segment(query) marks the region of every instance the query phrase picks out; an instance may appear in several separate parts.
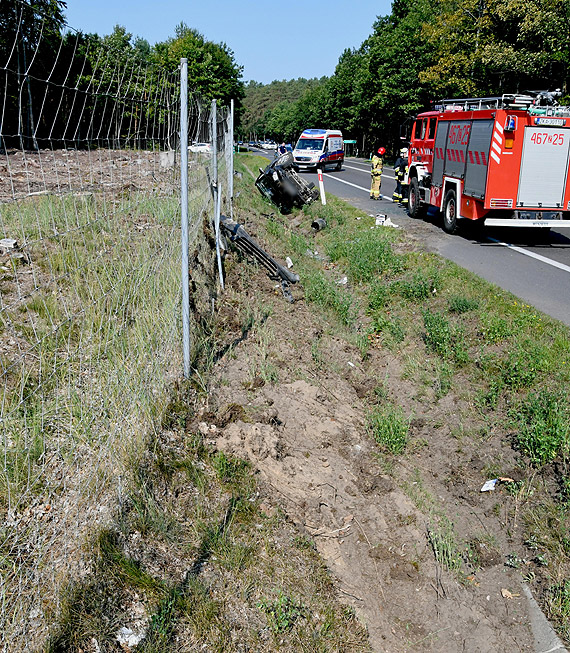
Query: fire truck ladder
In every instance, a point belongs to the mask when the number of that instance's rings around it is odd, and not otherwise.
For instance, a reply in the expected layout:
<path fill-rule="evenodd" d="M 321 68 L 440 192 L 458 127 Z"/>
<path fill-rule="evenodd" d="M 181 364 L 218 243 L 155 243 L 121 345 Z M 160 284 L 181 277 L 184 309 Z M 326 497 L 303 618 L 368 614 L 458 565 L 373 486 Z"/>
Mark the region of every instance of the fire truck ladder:
<path fill-rule="evenodd" d="M 504 94 L 500 96 L 481 98 L 458 98 L 444 99 L 437 102 L 434 108 L 441 111 L 467 111 L 504 109 L 528 111 L 530 114 L 552 116 L 570 116 L 570 107 L 557 105 L 556 97 L 560 95 L 559 91 L 552 92 L 542 91 L 537 91 L 530 94 Z"/>
<path fill-rule="evenodd" d="M 437 102 L 435 106 L 436 110 L 447 111 L 465 111 L 488 110 L 493 110 L 505 108 L 527 110 L 536 102 L 536 98 L 529 95 L 523 95 L 503 94 L 505 95 L 482 98 L 458 98 L 444 99 Z"/>

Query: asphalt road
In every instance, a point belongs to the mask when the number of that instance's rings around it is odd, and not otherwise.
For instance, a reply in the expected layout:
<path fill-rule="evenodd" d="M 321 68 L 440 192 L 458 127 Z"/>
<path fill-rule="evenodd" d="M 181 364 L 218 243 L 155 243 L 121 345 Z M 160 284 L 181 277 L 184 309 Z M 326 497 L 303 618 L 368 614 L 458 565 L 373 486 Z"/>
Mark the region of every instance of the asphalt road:
<path fill-rule="evenodd" d="M 427 248 L 466 268 L 492 283 L 511 292 L 523 301 L 570 326 L 570 229 L 553 230 L 549 233 L 539 229 L 507 228 L 488 228 L 484 230 L 473 229 L 469 223 L 459 234 L 451 236 L 442 230 L 439 215 L 429 213 L 425 220 L 413 220 L 404 210 L 390 201 L 395 184 L 392 168 L 385 167 L 382 179 L 381 193 L 388 199 L 374 201 L 369 199 L 370 179 L 370 164 L 362 159 L 348 158 L 341 171 L 326 171 L 323 176 L 326 191 L 371 214 L 383 213 L 389 216 L 392 221 L 424 242 Z M 304 172 L 303 176 L 317 184 L 317 173 Z M 272 159 L 273 152 L 255 151 Z"/>

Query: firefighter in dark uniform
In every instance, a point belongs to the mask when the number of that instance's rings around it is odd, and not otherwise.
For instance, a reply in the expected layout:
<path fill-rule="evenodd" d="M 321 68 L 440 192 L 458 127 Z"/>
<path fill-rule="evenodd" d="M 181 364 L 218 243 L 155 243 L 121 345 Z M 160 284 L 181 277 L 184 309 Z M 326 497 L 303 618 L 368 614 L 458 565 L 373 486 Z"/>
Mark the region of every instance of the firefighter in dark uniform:
<path fill-rule="evenodd" d="M 381 187 L 381 176 L 383 169 L 383 157 L 385 153 L 385 147 L 379 147 L 376 154 L 371 158 L 371 177 L 370 200 L 377 200 L 381 199 L 380 189 Z"/>
<path fill-rule="evenodd" d="M 401 206 L 407 206 L 408 202 L 408 186 L 407 182 L 408 164 L 408 148 L 402 148 L 399 155 L 394 165 L 394 169 L 396 180 L 396 187 L 392 197 L 393 202 L 397 203 Z"/>

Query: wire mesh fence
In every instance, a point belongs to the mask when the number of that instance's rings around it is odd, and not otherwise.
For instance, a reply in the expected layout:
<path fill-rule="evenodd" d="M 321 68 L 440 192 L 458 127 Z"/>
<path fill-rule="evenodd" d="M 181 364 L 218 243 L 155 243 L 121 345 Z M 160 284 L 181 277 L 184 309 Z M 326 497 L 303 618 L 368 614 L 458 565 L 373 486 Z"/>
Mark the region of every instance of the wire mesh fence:
<path fill-rule="evenodd" d="M 114 42 L 81 34 L 22 3 L 14 3 L 14 10 L 0 16 L 4 28 L 0 41 L 0 451 L 0 649 L 8 652 L 40 648 L 58 611 L 62 589 L 70 578 L 88 574 L 89 533 L 109 521 L 121 500 L 129 470 L 143 442 L 155 427 L 170 383 L 182 370 L 180 252 L 180 74 L 148 65 L 133 48 L 120 48 Z M 188 105 L 190 249 L 198 249 L 204 222 L 211 223 L 214 215 L 212 145 L 218 148 L 221 180 L 231 167 L 233 144 L 228 110 L 218 110 L 214 126 L 210 106 L 191 94 Z M 205 254 L 206 267 L 215 263 Z"/>

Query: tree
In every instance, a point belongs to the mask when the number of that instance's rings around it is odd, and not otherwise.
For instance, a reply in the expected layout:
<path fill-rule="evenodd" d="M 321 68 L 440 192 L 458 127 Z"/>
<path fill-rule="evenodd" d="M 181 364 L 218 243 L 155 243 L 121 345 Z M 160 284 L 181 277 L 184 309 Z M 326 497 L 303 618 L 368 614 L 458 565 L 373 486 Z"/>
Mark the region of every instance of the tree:
<path fill-rule="evenodd" d="M 5 104 L 2 132 L 9 143 L 17 143 L 22 147 L 37 147 L 35 117 L 32 109 L 35 92 L 32 79 L 39 75 L 39 79 L 45 79 L 46 67 L 44 61 L 51 59 L 49 53 L 57 50 L 61 37 L 60 31 L 64 23 L 63 9 L 67 5 L 61 0 L 31 0 L 27 4 L 14 0 L 3 0 L 0 4 L 0 61 L 6 72 L 2 98 Z"/>
<path fill-rule="evenodd" d="M 568 64 L 570 57 L 570 0 L 442 0 L 441 12 L 434 22 L 425 27 L 424 37 L 438 49 L 438 59 L 422 73 L 421 80 L 443 94 L 452 95 L 490 95 L 536 89 L 551 90 L 559 86 L 568 91 Z"/>
<path fill-rule="evenodd" d="M 243 83 L 241 79 L 243 68 L 236 63 L 233 52 L 225 43 L 217 44 L 207 40 L 197 31 L 180 22 L 176 29 L 176 36 L 162 43 L 156 44 L 153 50 L 153 57 L 156 62 L 169 70 L 174 71 L 179 68 L 181 58 L 186 58 L 188 62 L 188 83 L 191 90 L 196 91 L 207 100 L 217 99 L 221 104 L 229 105 L 230 100 L 234 99 L 238 110 L 243 96 Z"/>

